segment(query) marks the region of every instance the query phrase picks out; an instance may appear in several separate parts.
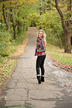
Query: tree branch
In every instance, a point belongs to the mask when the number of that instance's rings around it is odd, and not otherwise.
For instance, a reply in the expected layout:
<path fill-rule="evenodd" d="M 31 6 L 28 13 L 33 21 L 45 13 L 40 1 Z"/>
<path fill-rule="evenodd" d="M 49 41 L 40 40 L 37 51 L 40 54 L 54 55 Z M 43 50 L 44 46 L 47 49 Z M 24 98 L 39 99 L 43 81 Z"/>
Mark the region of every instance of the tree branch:
<path fill-rule="evenodd" d="M 58 5 L 58 0 L 55 0 L 55 5 L 57 6 L 55 6 L 57 10 L 60 15 L 62 23 L 63 30 L 65 27 L 66 29 L 64 17 L 62 12 Z"/>

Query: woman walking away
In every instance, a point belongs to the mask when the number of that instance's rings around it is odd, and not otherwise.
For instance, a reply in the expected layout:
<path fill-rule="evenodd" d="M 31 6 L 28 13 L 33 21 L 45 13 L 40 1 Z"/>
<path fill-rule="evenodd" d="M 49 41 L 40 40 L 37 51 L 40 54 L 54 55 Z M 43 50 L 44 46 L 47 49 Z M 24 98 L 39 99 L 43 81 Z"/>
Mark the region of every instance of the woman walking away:
<path fill-rule="evenodd" d="M 38 83 L 39 84 L 42 82 L 44 82 L 44 76 L 45 72 L 44 65 L 44 61 L 46 57 L 46 35 L 44 31 L 45 30 L 39 30 L 36 42 L 37 43 L 35 52 L 35 56 L 37 56 L 36 65 L 36 70 Z M 41 69 L 41 76 L 40 73 L 40 67 Z"/>

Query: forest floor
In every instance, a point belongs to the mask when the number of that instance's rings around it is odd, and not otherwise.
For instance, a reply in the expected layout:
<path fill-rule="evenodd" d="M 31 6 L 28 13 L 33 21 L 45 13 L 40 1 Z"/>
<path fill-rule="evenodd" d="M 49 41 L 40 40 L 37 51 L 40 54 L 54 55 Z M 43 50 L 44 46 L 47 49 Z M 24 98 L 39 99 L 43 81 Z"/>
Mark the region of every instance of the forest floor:
<path fill-rule="evenodd" d="M 17 60 L 17 64 L 16 67 L 13 72 L 10 78 L 6 81 L 6 85 L 1 89 L 0 90 L 0 108 L 5 108 L 3 107 L 10 108 L 14 107 L 17 108 L 21 108 L 21 107 L 25 108 L 29 107 L 27 108 L 72 108 L 72 73 L 69 72 L 59 67 L 54 66 L 54 61 L 53 61 L 47 56 L 46 55 L 45 66 L 45 82 L 43 82 L 40 84 L 38 84 L 36 77 L 36 58 L 38 57 L 34 56 L 36 45 L 36 41 L 37 31 L 35 27 L 31 27 L 30 29 L 29 27 L 29 40 L 24 50 L 24 53 L 19 57 L 12 58 L 13 60 L 15 59 Z"/>

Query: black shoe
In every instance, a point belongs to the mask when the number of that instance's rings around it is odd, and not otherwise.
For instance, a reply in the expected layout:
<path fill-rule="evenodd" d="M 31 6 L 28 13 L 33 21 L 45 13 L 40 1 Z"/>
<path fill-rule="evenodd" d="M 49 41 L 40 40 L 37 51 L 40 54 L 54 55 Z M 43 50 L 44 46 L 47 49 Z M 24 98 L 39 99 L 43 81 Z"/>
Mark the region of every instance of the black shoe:
<path fill-rule="evenodd" d="M 38 82 L 38 84 L 41 84 L 41 81 L 40 76 L 37 76 Z"/>
<path fill-rule="evenodd" d="M 44 77 L 41 76 L 41 82 L 44 82 Z"/>
<path fill-rule="evenodd" d="M 41 84 L 41 82 L 42 81 L 38 80 L 38 84 Z"/>

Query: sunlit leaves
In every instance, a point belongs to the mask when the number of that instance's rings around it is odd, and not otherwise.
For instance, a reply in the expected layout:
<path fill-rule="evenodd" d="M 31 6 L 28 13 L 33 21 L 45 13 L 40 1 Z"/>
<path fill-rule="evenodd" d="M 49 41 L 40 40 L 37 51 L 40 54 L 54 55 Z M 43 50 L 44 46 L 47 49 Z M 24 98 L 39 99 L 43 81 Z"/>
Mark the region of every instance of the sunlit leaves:
<path fill-rule="evenodd" d="M 58 3 L 60 8 L 61 8 L 62 13 L 63 12 L 65 20 L 68 20 L 72 14 L 72 8 L 71 10 L 72 6 L 72 1 L 70 4 L 70 0 L 60 0 Z"/>
<path fill-rule="evenodd" d="M 53 31 L 57 31 L 56 32 L 61 29 L 62 29 L 61 24 L 61 22 L 59 16 L 56 12 L 49 11 L 47 14 L 47 12 L 43 15 L 41 15 L 41 19 L 40 17 L 38 25 L 40 27 L 41 25 L 42 29 Z"/>

